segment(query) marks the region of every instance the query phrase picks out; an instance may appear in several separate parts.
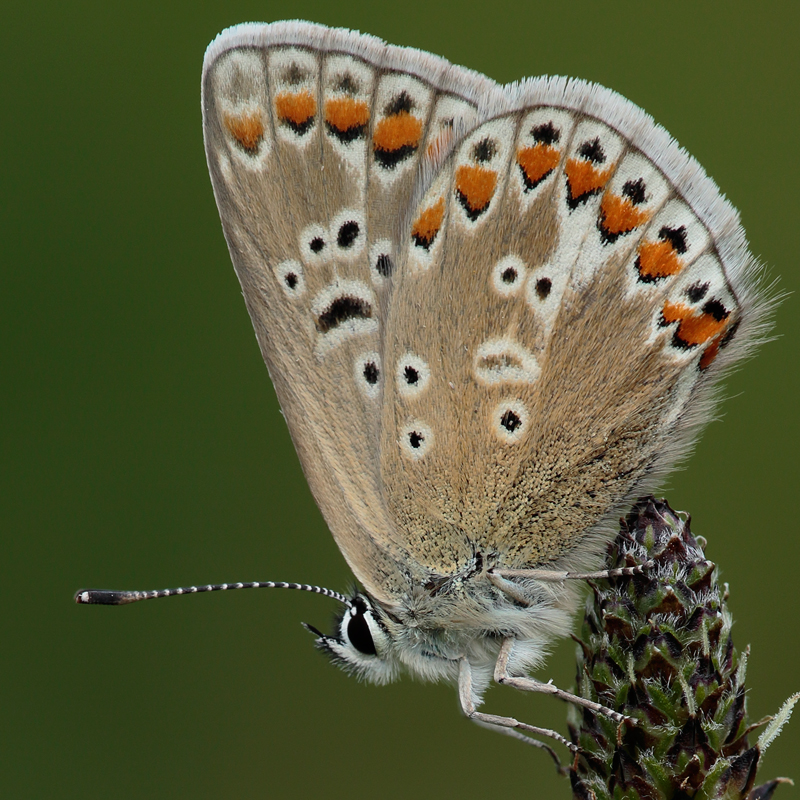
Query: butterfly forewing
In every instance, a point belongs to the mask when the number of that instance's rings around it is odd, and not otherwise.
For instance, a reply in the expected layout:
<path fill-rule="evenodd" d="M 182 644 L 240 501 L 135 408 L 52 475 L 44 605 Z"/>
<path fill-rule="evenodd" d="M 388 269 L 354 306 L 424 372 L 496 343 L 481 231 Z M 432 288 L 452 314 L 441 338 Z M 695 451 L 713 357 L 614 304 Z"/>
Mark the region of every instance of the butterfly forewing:
<path fill-rule="evenodd" d="M 430 151 L 439 154 L 451 143 L 453 127 L 477 112 L 468 95 L 490 84 L 429 55 L 384 47 L 367 38 L 297 23 L 262 28 L 245 26 L 222 37 L 207 56 L 203 82 L 204 127 L 209 168 L 228 243 L 260 345 L 311 488 L 347 561 L 372 595 L 389 603 L 401 593 L 393 555 L 405 553 L 403 536 L 386 510 L 378 462 L 385 365 L 385 320 L 395 272 L 397 238 L 415 190 L 425 175 L 420 165 Z M 445 92 L 417 75 L 426 71 L 448 79 L 454 91 Z"/>

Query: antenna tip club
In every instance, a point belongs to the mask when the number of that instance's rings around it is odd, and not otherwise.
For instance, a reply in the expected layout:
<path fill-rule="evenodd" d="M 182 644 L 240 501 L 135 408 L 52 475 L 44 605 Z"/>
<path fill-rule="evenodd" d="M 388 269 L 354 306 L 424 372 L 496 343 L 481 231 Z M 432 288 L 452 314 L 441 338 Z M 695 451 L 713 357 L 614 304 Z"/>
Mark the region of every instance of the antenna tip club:
<path fill-rule="evenodd" d="M 134 602 L 139 598 L 136 592 L 116 591 L 85 589 L 76 592 L 74 599 L 77 604 L 91 604 L 120 605 Z"/>

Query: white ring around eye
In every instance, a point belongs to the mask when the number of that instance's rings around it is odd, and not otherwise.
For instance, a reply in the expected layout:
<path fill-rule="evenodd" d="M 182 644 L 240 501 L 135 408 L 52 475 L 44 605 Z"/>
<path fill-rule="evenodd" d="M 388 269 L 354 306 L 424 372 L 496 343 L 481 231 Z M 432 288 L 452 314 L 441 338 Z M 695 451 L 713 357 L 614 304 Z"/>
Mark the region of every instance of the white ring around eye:
<path fill-rule="evenodd" d="M 345 258 L 349 260 L 358 257 L 364 249 L 366 240 L 366 224 L 363 211 L 352 209 L 347 209 L 337 213 L 331 222 L 327 236 L 330 249 L 329 255 L 335 254 L 336 259 Z"/>

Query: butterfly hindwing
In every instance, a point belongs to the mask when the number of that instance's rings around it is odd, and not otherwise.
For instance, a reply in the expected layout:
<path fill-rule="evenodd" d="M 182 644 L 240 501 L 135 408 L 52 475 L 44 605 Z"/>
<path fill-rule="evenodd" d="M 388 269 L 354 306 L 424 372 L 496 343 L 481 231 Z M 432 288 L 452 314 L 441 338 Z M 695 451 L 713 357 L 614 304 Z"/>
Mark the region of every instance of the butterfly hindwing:
<path fill-rule="evenodd" d="M 391 515 L 405 532 L 411 558 L 433 572 L 466 573 L 478 552 L 491 564 L 509 568 L 591 562 L 601 538 L 597 534 L 638 494 L 651 488 L 685 451 L 708 414 L 711 387 L 735 332 L 739 348 L 756 329 L 759 314 L 751 295 L 753 266 L 734 213 L 699 167 L 639 109 L 613 93 L 585 83 L 543 79 L 518 89 L 519 109 L 481 124 L 460 142 L 418 204 L 413 229 L 402 244 L 402 289 L 392 296 L 385 358 L 396 382 L 386 385 L 382 438 L 382 467 Z M 421 244 L 415 232 L 428 224 L 436 208 L 436 237 Z M 404 365 L 417 362 L 415 387 L 405 385 Z"/>

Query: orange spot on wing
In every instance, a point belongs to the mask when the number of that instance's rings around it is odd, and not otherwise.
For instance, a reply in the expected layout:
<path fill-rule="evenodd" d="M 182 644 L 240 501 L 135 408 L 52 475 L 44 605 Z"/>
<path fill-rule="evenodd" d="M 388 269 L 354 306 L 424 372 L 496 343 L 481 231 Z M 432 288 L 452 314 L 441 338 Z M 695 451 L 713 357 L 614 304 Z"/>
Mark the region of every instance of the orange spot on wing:
<path fill-rule="evenodd" d="M 644 242 L 639 246 L 637 262 L 637 269 L 642 277 L 654 279 L 666 277 L 676 274 L 682 269 L 683 263 L 676 253 L 671 241 L 666 240 L 657 242 Z"/>
<path fill-rule="evenodd" d="M 663 305 L 662 316 L 667 324 L 679 322 L 675 335 L 681 344 L 687 347 L 692 347 L 708 342 L 716 337 L 720 339 L 730 324 L 729 315 L 726 311 L 725 318 L 719 319 L 713 314 L 701 311 L 698 315 L 692 308 L 680 303 L 667 302 Z M 710 356 L 708 364 L 713 358 L 715 353 Z"/>
<path fill-rule="evenodd" d="M 666 324 L 669 324 L 681 320 L 690 315 L 691 315 L 692 311 L 689 307 L 682 304 L 666 301 L 662 311 L 662 316 Z"/>
<path fill-rule="evenodd" d="M 415 222 L 412 229 L 412 237 L 417 244 L 427 249 L 431 246 L 442 225 L 445 208 L 445 200 L 441 196 L 434 205 L 423 211 Z"/>
<path fill-rule="evenodd" d="M 335 97 L 328 100 L 325 105 L 325 122 L 339 131 L 343 132 L 365 126 L 369 120 L 369 107 L 366 102 L 345 96 L 346 97 Z"/>
<path fill-rule="evenodd" d="M 477 165 L 464 165 L 457 168 L 455 178 L 456 190 L 460 199 L 468 212 L 475 212 L 480 213 L 486 209 L 495 191 L 497 182 L 497 172 Z"/>
<path fill-rule="evenodd" d="M 612 171 L 610 167 L 603 170 L 598 169 L 590 162 L 583 159 L 569 159 L 566 164 L 565 170 L 569 187 L 571 198 L 577 200 L 587 194 L 596 192 L 603 188 L 609 179 Z"/>
<path fill-rule="evenodd" d="M 376 149 L 390 152 L 405 148 L 416 148 L 419 144 L 422 133 L 422 122 L 407 111 L 401 111 L 396 114 L 381 119 L 376 125 L 373 134 L 373 144 Z"/>
<path fill-rule="evenodd" d="M 552 146 L 544 144 L 537 144 L 531 147 L 521 148 L 517 155 L 517 162 L 523 172 L 527 188 L 533 188 L 553 170 L 557 167 L 560 159 L 560 151 Z"/>
<path fill-rule="evenodd" d="M 240 146 L 246 151 L 252 154 L 257 150 L 265 132 L 265 128 L 259 111 L 253 110 L 244 112 L 237 116 L 229 115 L 224 116 L 224 125 Z"/>
<path fill-rule="evenodd" d="M 316 100 L 309 90 L 303 90 L 295 93 L 281 93 L 275 97 L 275 105 L 277 114 L 279 118 L 295 127 L 300 127 L 309 122 L 314 116 L 316 112 Z"/>
<path fill-rule="evenodd" d="M 617 196 L 609 193 L 604 196 L 601 202 L 601 224 L 605 231 L 614 236 L 626 233 L 634 229 L 649 219 L 651 213 L 636 208 L 629 198 Z"/>
<path fill-rule="evenodd" d="M 678 329 L 678 333 L 681 339 L 691 345 L 695 345 L 707 342 L 723 330 L 728 325 L 725 320 L 719 321 L 714 319 L 713 315 L 703 314 L 702 315 L 685 319 L 681 322 Z"/>
<path fill-rule="evenodd" d="M 706 369 L 713 361 L 718 353 L 724 337 L 724 332 L 712 341 L 705 350 L 702 355 L 699 362 L 699 369 Z"/>

